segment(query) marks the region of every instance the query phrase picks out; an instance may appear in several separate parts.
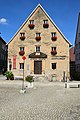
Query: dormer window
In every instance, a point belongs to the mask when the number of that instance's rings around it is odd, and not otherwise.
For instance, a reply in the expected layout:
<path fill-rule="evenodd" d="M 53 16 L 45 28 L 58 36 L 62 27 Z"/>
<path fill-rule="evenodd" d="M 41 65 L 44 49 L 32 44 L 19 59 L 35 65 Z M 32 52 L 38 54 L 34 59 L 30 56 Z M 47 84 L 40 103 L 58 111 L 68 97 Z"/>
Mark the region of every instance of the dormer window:
<path fill-rule="evenodd" d="M 20 33 L 20 39 L 23 40 L 25 39 L 25 33 Z"/>
<path fill-rule="evenodd" d="M 44 20 L 43 23 L 44 21 L 43 26 L 44 28 L 48 28 L 49 27 L 48 20 Z"/>
<path fill-rule="evenodd" d="M 56 41 L 57 40 L 56 33 L 57 32 L 53 32 L 52 31 L 51 36 L 52 41 Z"/>
<path fill-rule="evenodd" d="M 36 33 L 36 38 L 34 38 L 38 41 L 42 40 L 41 39 L 40 35 L 42 34 L 40 33 Z"/>
<path fill-rule="evenodd" d="M 34 24 L 34 20 L 30 20 L 29 28 L 32 29 L 34 29 L 35 25 Z"/>

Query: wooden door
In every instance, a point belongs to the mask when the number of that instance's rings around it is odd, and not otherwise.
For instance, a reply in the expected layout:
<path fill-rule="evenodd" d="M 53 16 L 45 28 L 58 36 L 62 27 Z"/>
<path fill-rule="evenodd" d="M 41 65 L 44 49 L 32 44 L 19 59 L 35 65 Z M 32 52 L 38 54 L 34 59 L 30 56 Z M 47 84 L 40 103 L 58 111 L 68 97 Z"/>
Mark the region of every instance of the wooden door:
<path fill-rule="evenodd" d="M 42 74 L 42 61 L 34 61 L 34 74 Z"/>

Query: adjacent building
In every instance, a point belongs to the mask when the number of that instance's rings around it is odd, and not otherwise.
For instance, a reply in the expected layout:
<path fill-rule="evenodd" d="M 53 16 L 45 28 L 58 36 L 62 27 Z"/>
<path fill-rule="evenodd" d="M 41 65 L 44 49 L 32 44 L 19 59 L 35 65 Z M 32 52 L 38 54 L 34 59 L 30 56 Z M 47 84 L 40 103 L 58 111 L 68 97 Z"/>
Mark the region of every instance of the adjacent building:
<path fill-rule="evenodd" d="M 2 38 L 1 36 L 0 38 L 0 74 L 1 74 L 7 70 L 7 50 L 6 43 Z"/>
<path fill-rule="evenodd" d="M 44 80 L 63 80 L 64 77 L 68 77 L 66 76 L 69 75 L 70 70 L 69 69 L 69 48 L 71 45 L 71 43 L 70 43 L 59 29 L 52 20 L 42 7 L 40 4 L 39 4 L 25 21 L 19 29 L 12 38 L 8 44 L 8 70 L 10 70 L 13 72 L 14 76 L 23 76 L 23 68 L 24 70 L 24 76 L 31 75 L 38 78 L 38 77 L 47 78 Z M 25 63 L 22 58 L 24 55 L 26 58 Z"/>
<path fill-rule="evenodd" d="M 71 47 L 70 50 L 70 73 L 71 79 L 74 79 L 75 67 L 75 47 Z"/>
<path fill-rule="evenodd" d="M 80 75 L 80 14 L 79 12 L 78 21 L 76 33 L 75 46 L 75 58 L 76 72 L 78 72 Z"/>

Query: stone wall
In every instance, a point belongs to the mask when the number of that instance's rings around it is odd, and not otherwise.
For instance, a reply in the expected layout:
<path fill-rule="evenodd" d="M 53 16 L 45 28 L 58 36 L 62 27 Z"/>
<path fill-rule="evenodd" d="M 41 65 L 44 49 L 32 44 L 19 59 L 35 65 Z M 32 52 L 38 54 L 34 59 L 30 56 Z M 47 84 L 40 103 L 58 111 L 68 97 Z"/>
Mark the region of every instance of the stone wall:
<path fill-rule="evenodd" d="M 12 63 L 12 71 L 15 76 L 22 76 L 23 74 L 22 70 L 20 70 L 19 63 L 23 63 L 22 56 L 19 55 L 20 47 L 24 47 L 25 54 L 24 54 L 26 57 L 27 58 L 25 62 L 25 69 L 24 67 L 25 72 L 25 76 L 30 75 L 34 75 L 34 60 L 42 60 L 42 75 L 47 76 L 50 80 L 51 78 L 51 76 L 56 75 L 56 79 L 58 80 L 62 80 L 63 78 L 63 71 L 67 72 L 65 73 L 69 72 L 69 44 L 65 39 L 58 29 L 55 26 L 49 18 L 50 17 L 47 17 L 44 11 L 39 7 L 36 10 L 19 30 L 8 45 L 8 59 L 11 59 Z M 40 46 L 40 51 L 48 56 L 44 59 L 34 58 L 35 59 L 29 58 L 29 56 L 30 54 L 34 52 L 37 45 Z M 30 22 L 29 20 L 34 20 L 35 28 L 31 30 L 28 26 Z M 51 32 L 56 32 L 57 38 L 57 40 L 56 41 L 52 41 L 51 38 Z M 51 47 L 56 47 L 57 51 L 57 54 L 55 56 L 51 55 Z M 35 39 L 36 35 L 37 32 L 41 33 L 41 40 L 37 42 Z M 49 27 L 47 28 L 43 28 L 43 20 L 48 20 Z M 13 69 L 13 56 L 16 55 L 16 69 Z M 20 33 L 23 32 L 25 33 L 25 39 L 23 42 L 20 38 Z M 52 68 L 51 63 L 56 63 L 56 68 L 54 71 Z M 9 68 L 9 63 L 8 65 L 8 70 Z"/>

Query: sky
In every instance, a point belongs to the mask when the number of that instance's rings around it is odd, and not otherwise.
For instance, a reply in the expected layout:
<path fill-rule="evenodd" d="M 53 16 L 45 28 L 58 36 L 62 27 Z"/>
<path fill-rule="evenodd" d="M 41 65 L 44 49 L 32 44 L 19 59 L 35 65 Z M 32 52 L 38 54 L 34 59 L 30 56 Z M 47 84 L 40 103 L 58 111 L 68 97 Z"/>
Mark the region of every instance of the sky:
<path fill-rule="evenodd" d="M 77 24 L 78 19 L 78 15 L 80 11 L 80 0 L 0 0 L 0 34 L 1 32 L 0 36 L 7 42 L 11 41 L 10 40 L 20 27 L 27 18 L 35 8 L 38 4 L 42 4 L 41 5 L 47 13 L 51 18 L 53 21 L 64 35 L 71 43 L 73 46 L 74 44 L 76 34 Z"/>

